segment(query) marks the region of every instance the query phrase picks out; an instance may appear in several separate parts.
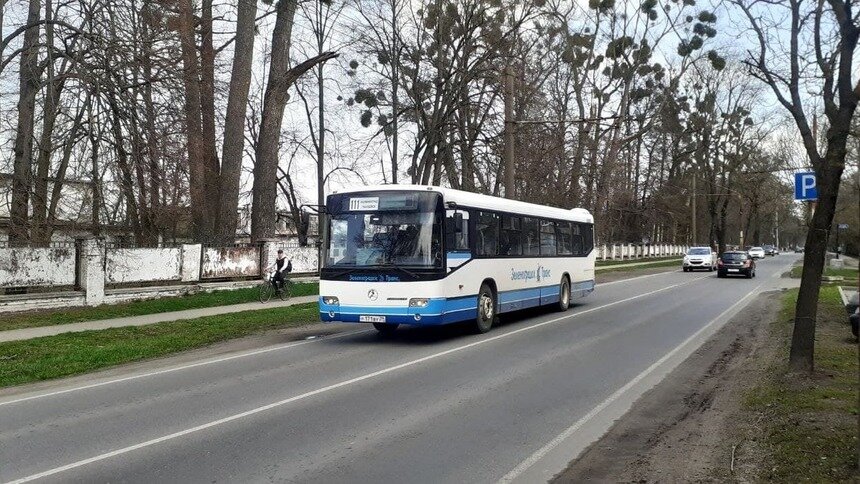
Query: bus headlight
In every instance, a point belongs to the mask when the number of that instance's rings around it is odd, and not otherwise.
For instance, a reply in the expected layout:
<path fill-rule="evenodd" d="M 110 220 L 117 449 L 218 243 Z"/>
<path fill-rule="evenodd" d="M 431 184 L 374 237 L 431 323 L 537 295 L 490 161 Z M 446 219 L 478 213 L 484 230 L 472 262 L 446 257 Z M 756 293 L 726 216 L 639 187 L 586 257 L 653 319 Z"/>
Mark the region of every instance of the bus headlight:
<path fill-rule="evenodd" d="M 429 299 L 425 298 L 411 298 L 409 301 L 409 307 L 417 307 L 421 308 L 426 307 L 429 303 Z"/>
<path fill-rule="evenodd" d="M 329 296 L 324 296 L 322 299 L 325 305 L 335 305 L 339 304 L 339 301 L 337 297 Z"/>

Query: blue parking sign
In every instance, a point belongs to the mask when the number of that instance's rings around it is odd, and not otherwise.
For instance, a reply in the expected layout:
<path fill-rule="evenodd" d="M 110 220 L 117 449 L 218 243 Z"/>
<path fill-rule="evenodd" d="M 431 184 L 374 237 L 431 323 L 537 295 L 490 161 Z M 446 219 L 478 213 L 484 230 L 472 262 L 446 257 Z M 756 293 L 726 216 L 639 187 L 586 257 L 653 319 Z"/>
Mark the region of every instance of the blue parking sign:
<path fill-rule="evenodd" d="M 795 174 L 795 193 L 794 200 L 817 200 L 817 195 L 816 178 L 814 172 L 800 172 Z"/>

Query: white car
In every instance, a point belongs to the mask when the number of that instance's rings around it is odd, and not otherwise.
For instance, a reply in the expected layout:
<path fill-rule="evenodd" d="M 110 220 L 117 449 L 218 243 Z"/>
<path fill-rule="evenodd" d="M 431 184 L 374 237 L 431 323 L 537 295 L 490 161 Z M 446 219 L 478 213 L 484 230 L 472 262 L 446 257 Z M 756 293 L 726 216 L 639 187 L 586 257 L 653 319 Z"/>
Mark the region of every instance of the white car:
<path fill-rule="evenodd" d="M 755 246 L 757 247 L 751 247 L 748 251 L 749 256 L 754 259 L 763 259 L 765 256 L 765 252 L 763 248 L 761 247 Z"/>
<path fill-rule="evenodd" d="M 682 264 L 683 270 L 685 272 L 691 271 L 697 269 L 707 269 L 709 272 L 715 270 L 717 263 L 717 254 L 709 247 L 691 247 L 684 256 Z"/>

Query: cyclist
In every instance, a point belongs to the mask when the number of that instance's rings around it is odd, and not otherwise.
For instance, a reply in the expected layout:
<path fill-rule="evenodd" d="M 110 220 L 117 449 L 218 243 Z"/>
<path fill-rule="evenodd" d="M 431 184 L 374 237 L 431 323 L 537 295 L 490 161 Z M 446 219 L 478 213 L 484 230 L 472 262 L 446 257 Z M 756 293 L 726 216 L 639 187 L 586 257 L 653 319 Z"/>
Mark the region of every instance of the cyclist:
<path fill-rule="evenodd" d="M 278 292 L 285 282 L 285 275 L 292 271 L 292 261 L 286 259 L 282 249 L 277 250 L 277 257 L 274 263 L 267 268 L 268 271 L 273 271 L 273 275 L 271 281 L 276 291 Z"/>

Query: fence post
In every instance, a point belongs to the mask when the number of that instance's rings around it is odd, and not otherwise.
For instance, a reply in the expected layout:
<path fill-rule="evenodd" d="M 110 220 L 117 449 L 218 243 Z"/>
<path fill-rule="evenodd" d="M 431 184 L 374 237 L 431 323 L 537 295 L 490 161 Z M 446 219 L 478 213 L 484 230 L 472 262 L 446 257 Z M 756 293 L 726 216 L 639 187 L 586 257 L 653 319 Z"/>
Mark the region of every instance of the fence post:
<path fill-rule="evenodd" d="M 182 282 L 195 282 L 200 280 L 202 249 L 202 244 L 182 244 L 181 249 L 181 268 L 180 270 Z"/>
<path fill-rule="evenodd" d="M 264 276 L 265 269 L 272 263 L 276 257 L 276 253 L 281 242 L 279 239 L 263 239 L 261 247 L 261 261 L 260 268 L 261 276 Z"/>
<path fill-rule="evenodd" d="M 88 306 L 98 306 L 104 302 L 105 273 L 104 266 L 105 249 L 103 239 L 99 238 L 89 238 L 82 241 L 80 245 L 81 249 L 81 256 L 79 268 L 81 272 L 78 277 L 82 288 L 85 294 L 85 304 Z"/>

